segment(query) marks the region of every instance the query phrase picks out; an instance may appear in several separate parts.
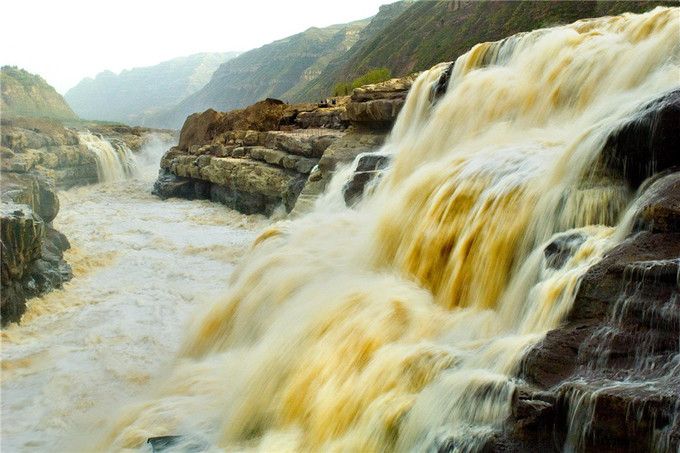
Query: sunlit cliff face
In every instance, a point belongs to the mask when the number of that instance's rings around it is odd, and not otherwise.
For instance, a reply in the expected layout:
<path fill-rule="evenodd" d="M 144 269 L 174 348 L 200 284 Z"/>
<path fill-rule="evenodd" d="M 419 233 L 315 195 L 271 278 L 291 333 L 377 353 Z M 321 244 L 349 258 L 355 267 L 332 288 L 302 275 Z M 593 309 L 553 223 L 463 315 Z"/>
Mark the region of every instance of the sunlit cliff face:
<path fill-rule="evenodd" d="M 393 164 L 376 192 L 354 210 L 317 213 L 267 229 L 235 272 L 223 298 L 207 306 L 190 327 L 174 367 L 144 401 L 125 409 L 99 445 L 100 449 L 140 448 L 149 437 L 176 434 L 224 449 L 330 451 L 422 451 L 433 447 L 440 436 L 452 437 L 463 450 L 473 448 L 508 417 L 519 359 L 531 344 L 560 322 L 569 311 L 579 276 L 618 241 L 615 228 L 631 201 L 633 194 L 621 177 L 601 166 L 600 153 L 608 135 L 646 103 L 678 85 L 680 43 L 677 38 L 678 9 L 657 9 L 650 13 L 584 21 L 479 45 L 456 61 L 446 94 L 433 105 L 430 92 L 446 65 L 440 65 L 423 74 L 415 84 L 385 150 L 394 153 Z M 583 236 L 561 268 L 548 267 L 542 251 L 552 238 L 576 233 Z"/>

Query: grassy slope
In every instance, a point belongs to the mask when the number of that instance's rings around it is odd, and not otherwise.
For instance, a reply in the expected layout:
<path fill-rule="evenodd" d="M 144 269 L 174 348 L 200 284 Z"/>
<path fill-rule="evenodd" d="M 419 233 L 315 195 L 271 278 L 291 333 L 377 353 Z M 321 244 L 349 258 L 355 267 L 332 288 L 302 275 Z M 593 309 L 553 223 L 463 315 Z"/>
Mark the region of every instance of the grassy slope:
<path fill-rule="evenodd" d="M 15 67 L 5 66 L 0 72 L 1 77 L 2 93 L 1 106 L 2 116 L 8 118 L 21 116 L 25 117 L 48 118 L 60 120 L 75 120 L 79 119 L 60 94 L 41 77 Z"/>

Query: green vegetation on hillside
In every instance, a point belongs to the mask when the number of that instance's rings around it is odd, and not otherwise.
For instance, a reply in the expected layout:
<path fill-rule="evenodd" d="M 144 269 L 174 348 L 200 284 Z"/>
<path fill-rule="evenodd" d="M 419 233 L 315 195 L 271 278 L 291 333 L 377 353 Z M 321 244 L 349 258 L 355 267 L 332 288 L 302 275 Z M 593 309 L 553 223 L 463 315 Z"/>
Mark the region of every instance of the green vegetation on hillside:
<path fill-rule="evenodd" d="M 631 12 L 637 13 L 650 10 L 659 5 L 678 6 L 676 1 L 523 1 L 484 1 L 462 2 L 423 1 L 411 3 L 410 7 L 374 37 L 354 47 L 338 60 L 332 63 L 317 79 L 313 81 L 305 92 L 312 99 L 331 94 L 338 83 L 354 79 L 376 68 L 389 68 L 396 78 L 429 68 L 440 62 L 452 61 L 478 43 L 499 40 L 519 32 L 573 22 L 579 19 Z"/>
<path fill-rule="evenodd" d="M 269 97 L 278 98 L 288 102 L 311 102 L 336 94 L 349 93 L 353 87 L 349 82 L 379 70 L 388 71 L 396 78 L 429 68 L 440 62 L 452 61 L 478 43 L 500 40 L 517 33 L 559 24 L 571 23 L 579 19 L 619 14 L 628 11 L 636 13 L 647 11 L 659 5 L 676 5 L 677 1 L 516 1 L 401 1 L 382 6 L 379 13 L 370 20 L 319 28 L 312 28 L 245 53 L 221 65 L 203 88 L 171 107 L 148 113 L 156 127 L 180 128 L 188 115 L 211 108 L 222 112 L 242 108 Z M 374 83 L 371 78 L 362 83 Z"/>
<path fill-rule="evenodd" d="M 78 116 L 74 113 L 61 95 L 41 77 L 28 72 L 15 66 L 3 66 L 0 70 L 0 83 L 2 90 L 2 96 L 0 105 L 3 118 L 23 117 L 46 118 L 61 120 L 79 120 Z"/>
<path fill-rule="evenodd" d="M 349 95 L 354 89 L 364 85 L 374 84 L 389 80 L 392 76 L 391 71 L 387 68 L 381 68 L 369 72 L 351 82 L 341 82 L 335 85 L 333 89 L 333 96 L 340 96 Z"/>

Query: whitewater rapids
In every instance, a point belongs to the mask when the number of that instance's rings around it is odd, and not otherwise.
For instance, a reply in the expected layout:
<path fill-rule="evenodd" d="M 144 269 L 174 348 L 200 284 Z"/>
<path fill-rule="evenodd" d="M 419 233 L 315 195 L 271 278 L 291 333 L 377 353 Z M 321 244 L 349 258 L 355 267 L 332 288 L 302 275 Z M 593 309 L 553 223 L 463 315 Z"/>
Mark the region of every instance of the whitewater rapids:
<path fill-rule="evenodd" d="M 74 280 L 43 298 L 32 300 L 20 326 L 13 325 L 2 331 L 2 451 L 69 451 L 69 439 L 93 418 L 106 419 L 108 410 L 130 399 L 153 380 L 171 360 L 183 338 L 182 329 L 197 306 L 218 298 L 223 294 L 235 262 L 250 246 L 257 233 L 268 221 L 261 217 L 245 216 L 208 201 L 161 200 L 149 194 L 155 174 L 138 174 L 138 178 L 73 189 L 59 193 L 61 209 L 54 226 L 69 238 L 72 247 L 64 256 L 73 268 Z"/>

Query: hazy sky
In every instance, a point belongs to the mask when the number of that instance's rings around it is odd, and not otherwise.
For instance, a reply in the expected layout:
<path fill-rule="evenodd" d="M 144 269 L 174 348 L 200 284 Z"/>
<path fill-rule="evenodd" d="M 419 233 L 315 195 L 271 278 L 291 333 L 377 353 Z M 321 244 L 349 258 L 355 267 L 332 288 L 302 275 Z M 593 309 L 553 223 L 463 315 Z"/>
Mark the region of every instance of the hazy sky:
<path fill-rule="evenodd" d="M 62 94 L 86 77 L 92 77 L 107 69 L 117 73 L 124 69 L 154 65 L 173 58 L 203 52 L 245 51 L 303 31 L 312 26 L 320 27 L 362 19 L 376 14 L 380 5 L 394 2 L 394 0 L 240 0 L 236 1 L 202 0 L 162 1 L 158 0 L 11 0 L 2 2 L 0 10 L 3 20 L 0 29 L 0 65 L 14 65 L 41 76 Z"/>

